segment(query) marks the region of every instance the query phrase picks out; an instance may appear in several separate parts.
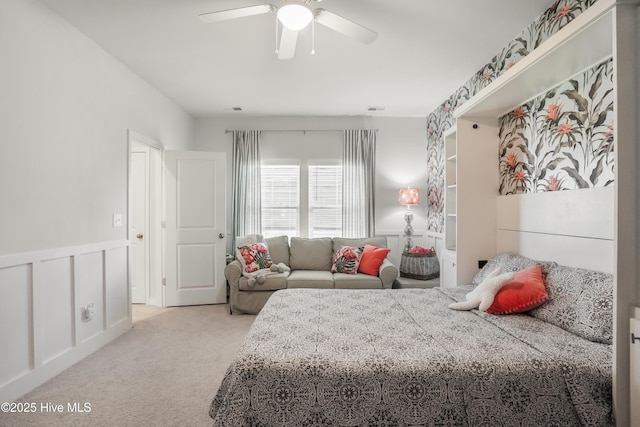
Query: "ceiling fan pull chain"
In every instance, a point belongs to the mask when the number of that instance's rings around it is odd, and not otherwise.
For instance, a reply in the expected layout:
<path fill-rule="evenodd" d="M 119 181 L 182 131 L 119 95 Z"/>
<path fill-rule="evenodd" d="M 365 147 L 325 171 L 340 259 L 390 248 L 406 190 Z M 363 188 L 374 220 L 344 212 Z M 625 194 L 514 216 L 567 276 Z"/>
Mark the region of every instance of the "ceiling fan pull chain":
<path fill-rule="evenodd" d="M 312 22 L 312 44 L 311 55 L 314 55 L 315 53 L 315 18 Z"/>

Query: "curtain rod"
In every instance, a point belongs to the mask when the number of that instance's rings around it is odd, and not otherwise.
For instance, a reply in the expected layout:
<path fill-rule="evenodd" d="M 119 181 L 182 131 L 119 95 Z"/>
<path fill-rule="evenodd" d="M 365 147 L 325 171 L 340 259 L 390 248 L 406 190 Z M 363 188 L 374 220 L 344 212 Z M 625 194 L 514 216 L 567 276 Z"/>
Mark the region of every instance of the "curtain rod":
<path fill-rule="evenodd" d="M 257 130 L 263 132 L 300 132 L 304 133 L 311 132 L 342 132 L 345 130 L 351 130 L 349 129 L 316 129 L 318 130 L 312 129 L 308 130 L 302 129 L 284 129 L 280 130 L 276 129 L 267 129 L 263 130 Z M 225 129 L 225 133 L 232 133 L 238 130 Z M 379 129 L 362 129 L 365 130 L 372 130 L 376 131 Z M 245 130 L 248 131 L 256 131 L 254 130 Z"/>

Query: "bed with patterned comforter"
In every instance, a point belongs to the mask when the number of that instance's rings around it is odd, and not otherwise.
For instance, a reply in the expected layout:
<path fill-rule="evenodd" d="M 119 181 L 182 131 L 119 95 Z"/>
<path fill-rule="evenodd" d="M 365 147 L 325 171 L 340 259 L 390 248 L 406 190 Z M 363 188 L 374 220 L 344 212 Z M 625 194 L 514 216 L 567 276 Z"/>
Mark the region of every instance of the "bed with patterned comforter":
<path fill-rule="evenodd" d="M 450 289 L 344 290 L 291 289 L 275 292 L 257 318 L 234 362 L 230 366 L 209 410 L 216 426 L 267 426 L 456 425 L 537 426 L 612 425 L 611 379 L 612 375 L 612 345 L 588 340 L 527 314 L 496 316 L 477 311 L 453 311 L 447 307 L 451 302 L 463 300 L 469 286 Z"/>

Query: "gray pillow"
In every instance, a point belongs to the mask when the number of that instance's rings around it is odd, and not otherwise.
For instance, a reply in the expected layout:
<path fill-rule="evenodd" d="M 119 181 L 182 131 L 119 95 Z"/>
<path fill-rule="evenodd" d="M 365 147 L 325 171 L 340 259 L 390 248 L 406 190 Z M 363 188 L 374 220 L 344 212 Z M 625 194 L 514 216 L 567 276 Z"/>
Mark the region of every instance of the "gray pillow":
<path fill-rule="evenodd" d="M 332 263 L 332 240 L 329 238 L 308 238 L 292 237 L 290 247 L 290 266 L 292 270 L 315 270 L 330 271 Z"/>
<path fill-rule="evenodd" d="M 529 311 L 529 315 L 555 325 L 567 331 L 591 341 L 612 344 L 613 340 L 613 278 L 611 274 L 582 269 L 563 266 L 559 266 L 550 270 L 547 275 L 546 280 L 550 300 L 541 306 Z"/>
<path fill-rule="evenodd" d="M 513 253 L 505 252 L 497 255 L 488 262 L 476 275 L 472 281 L 472 284 L 477 285 L 481 283 L 487 275 L 493 271 L 498 267 L 502 267 L 503 273 L 510 272 L 519 271 L 539 264 L 543 264 L 543 273 L 547 273 L 552 268 L 558 265 L 556 262 L 548 261 L 538 261 Z"/>

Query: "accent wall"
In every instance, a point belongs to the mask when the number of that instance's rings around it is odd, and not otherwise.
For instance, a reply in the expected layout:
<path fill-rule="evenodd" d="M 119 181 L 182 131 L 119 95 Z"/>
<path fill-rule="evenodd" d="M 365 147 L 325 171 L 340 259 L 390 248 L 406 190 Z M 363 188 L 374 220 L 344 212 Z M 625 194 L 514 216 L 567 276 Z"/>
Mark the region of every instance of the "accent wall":
<path fill-rule="evenodd" d="M 430 232 L 440 233 L 444 232 L 444 132 L 454 124 L 454 110 L 472 97 L 555 33 L 596 2 L 596 0 L 557 0 L 536 20 L 527 27 L 464 84 L 427 117 L 427 154 L 428 228 Z M 567 188 L 575 182 L 583 184 L 577 177 L 590 174 L 588 165 L 583 165 L 584 159 L 576 159 L 577 165 L 573 164 L 567 156 L 566 160 L 571 164 L 555 165 L 561 167 L 571 167 L 577 171 L 584 171 L 577 175 L 565 170 L 565 175 L 557 176 Z M 551 140 L 542 146 L 555 152 L 556 148 Z M 604 176 L 598 176 L 598 182 L 607 181 L 606 174 L 603 169 Z M 529 164 L 532 174 L 536 174 L 536 168 Z M 537 157 L 546 158 L 546 153 L 540 152 Z M 534 140 L 536 136 L 526 138 Z M 521 184 L 519 188 L 526 189 Z M 524 168 L 525 162 L 520 167 Z"/>

